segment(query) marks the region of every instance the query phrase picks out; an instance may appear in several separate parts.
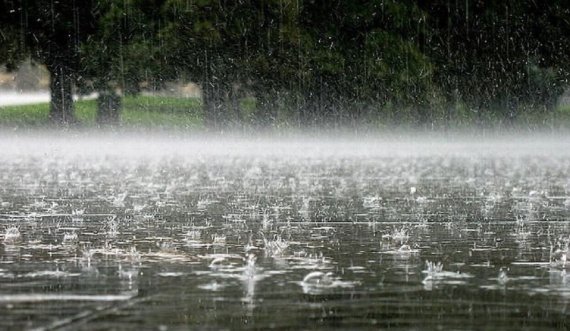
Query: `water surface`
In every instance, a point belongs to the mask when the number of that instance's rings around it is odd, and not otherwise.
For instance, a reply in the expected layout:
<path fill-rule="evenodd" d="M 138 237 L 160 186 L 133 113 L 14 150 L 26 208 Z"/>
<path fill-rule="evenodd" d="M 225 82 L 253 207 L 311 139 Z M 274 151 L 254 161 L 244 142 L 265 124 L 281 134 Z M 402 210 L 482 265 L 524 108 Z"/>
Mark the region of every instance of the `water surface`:
<path fill-rule="evenodd" d="M 64 137 L 39 138 L 8 136 L 0 142 L 4 154 L 0 163 L 0 315 L 1 329 L 162 329 L 286 329 L 511 330 L 566 329 L 570 287 L 566 257 L 570 240 L 570 158 L 566 138 L 470 141 L 414 140 L 286 140 L 276 141 L 150 137 L 144 138 Z"/>

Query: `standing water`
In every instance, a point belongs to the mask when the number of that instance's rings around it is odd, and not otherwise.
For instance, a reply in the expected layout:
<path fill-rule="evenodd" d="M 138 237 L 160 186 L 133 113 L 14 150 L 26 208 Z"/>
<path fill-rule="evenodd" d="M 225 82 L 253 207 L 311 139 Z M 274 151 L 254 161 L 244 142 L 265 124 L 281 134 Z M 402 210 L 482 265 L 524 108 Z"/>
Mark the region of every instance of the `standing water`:
<path fill-rule="evenodd" d="M 570 238 L 570 151 L 565 138 L 534 140 L 519 138 L 515 144 L 500 140 L 453 143 L 422 139 L 416 141 L 305 141 L 205 140 L 185 138 L 55 138 L 5 137 L 1 140 L 0 185 L 0 329 L 71 330 L 94 329 L 134 329 L 283 329 L 508 330 L 567 329 L 570 298 L 569 252 Z"/>

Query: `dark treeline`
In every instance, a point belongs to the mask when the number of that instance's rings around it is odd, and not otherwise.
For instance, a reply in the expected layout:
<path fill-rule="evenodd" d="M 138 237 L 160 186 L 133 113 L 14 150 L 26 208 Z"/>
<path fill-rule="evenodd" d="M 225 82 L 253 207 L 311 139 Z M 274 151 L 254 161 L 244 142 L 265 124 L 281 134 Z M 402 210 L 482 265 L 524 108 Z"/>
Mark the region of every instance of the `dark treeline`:
<path fill-rule="evenodd" d="M 210 126 L 242 125 L 269 126 L 281 123 L 297 126 L 359 124 L 381 119 L 382 123 L 441 124 L 453 126 L 459 122 L 482 123 L 495 121 L 508 122 L 527 112 L 550 112 L 568 84 L 570 70 L 570 0 L 530 1 L 436 0 L 431 1 L 251 0 L 164 0 L 36 1 L 0 0 L 0 61 L 10 69 L 28 57 L 46 66 L 51 74 L 51 118 L 58 123 L 74 122 L 72 96 L 73 88 L 81 92 L 98 91 L 99 122 L 117 122 L 120 105 L 120 94 L 137 94 L 143 89 L 159 89 L 167 82 L 196 82 L 201 88 L 205 118 Z"/>

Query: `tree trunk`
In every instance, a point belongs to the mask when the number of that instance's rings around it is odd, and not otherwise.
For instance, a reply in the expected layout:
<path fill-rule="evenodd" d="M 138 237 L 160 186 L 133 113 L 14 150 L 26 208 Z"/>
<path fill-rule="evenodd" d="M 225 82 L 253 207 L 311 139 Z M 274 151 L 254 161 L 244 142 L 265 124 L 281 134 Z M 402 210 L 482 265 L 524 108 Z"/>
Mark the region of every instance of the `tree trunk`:
<path fill-rule="evenodd" d="M 212 129 L 216 129 L 221 128 L 222 124 L 223 102 L 223 92 L 218 84 L 208 82 L 204 84 L 202 92 L 202 97 L 204 117 L 206 127 Z"/>
<path fill-rule="evenodd" d="M 121 107 L 121 97 L 113 91 L 99 91 L 99 96 L 97 100 L 97 116 L 96 120 L 99 125 L 119 125 L 119 114 Z"/>
<path fill-rule="evenodd" d="M 320 97 L 319 92 L 315 91 L 306 91 L 303 95 L 302 103 L 299 112 L 299 116 L 300 120 L 299 127 L 304 128 L 308 128 L 313 127 L 316 123 L 321 114 L 321 110 Z"/>
<path fill-rule="evenodd" d="M 256 108 L 253 121 L 256 126 L 260 128 L 269 128 L 274 124 L 276 116 L 277 100 L 278 96 L 270 91 L 264 90 L 257 97 Z"/>
<path fill-rule="evenodd" d="M 231 86 L 229 90 L 228 97 L 228 105 L 231 110 L 234 116 L 234 125 L 236 128 L 240 128 L 244 125 L 241 107 L 240 106 L 240 101 L 239 97 L 238 88 L 235 86 Z"/>
<path fill-rule="evenodd" d="M 72 90 L 72 80 L 73 80 L 71 68 L 61 63 L 56 63 L 47 67 L 50 74 L 50 92 L 51 96 L 50 103 L 50 109 L 49 118 L 52 123 L 59 125 L 67 125 L 76 123 L 74 115 L 74 108 Z"/>

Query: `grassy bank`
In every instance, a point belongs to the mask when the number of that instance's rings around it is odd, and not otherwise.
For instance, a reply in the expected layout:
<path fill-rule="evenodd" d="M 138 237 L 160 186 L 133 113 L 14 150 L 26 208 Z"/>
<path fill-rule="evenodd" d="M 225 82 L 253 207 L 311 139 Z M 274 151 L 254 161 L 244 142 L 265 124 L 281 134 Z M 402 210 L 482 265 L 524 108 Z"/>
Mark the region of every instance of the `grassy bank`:
<path fill-rule="evenodd" d="M 548 112 L 530 111 L 522 112 L 512 120 L 508 121 L 492 112 L 487 112 L 482 116 L 460 107 L 448 115 L 434 112 L 428 124 L 419 124 L 417 120 L 418 113 L 412 109 L 400 109 L 382 108 L 367 115 L 359 121 L 352 124 L 372 132 L 382 132 L 424 129 L 428 131 L 454 130 L 458 131 L 483 130 L 499 131 L 506 130 L 570 129 L 570 106 L 561 106 L 554 111 Z M 130 96 L 122 99 L 123 105 L 120 115 L 121 127 L 129 129 L 182 129 L 199 130 L 204 128 L 204 117 L 202 112 L 201 101 L 197 98 L 184 98 L 157 96 Z M 14 129 L 31 129 L 49 127 L 49 103 L 14 106 L 0 106 L 0 127 Z M 75 103 L 76 115 L 82 128 L 97 128 L 96 117 L 96 100 L 80 100 Z M 291 110 L 278 108 L 275 110 L 276 117 L 272 127 L 282 131 L 297 130 L 299 123 Z M 241 104 L 242 112 L 241 117 L 242 123 L 255 123 L 255 99 L 243 99 Z M 345 129 L 350 130 L 351 122 L 347 122 L 333 126 L 337 128 L 349 125 Z M 228 123 L 235 123 L 235 114 L 229 113 Z M 257 131 L 253 126 L 244 125 L 235 127 Z M 330 128 L 324 124 L 324 129 Z"/>
<path fill-rule="evenodd" d="M 128 128 L 182 128 L 197 129 L 203 127 L 203 119 L 200 100 L 195 98 L 184 98 L 149 96 L 123 97 L 123 107 L 120 114 L 121 126 Z M 0 106 L 0 126 L 17 129 L 22 128 L 31 128 L 48 126 L 49 103 L 13 106 Z M 82 127 L 96 127 L 96 100 L 80 100 L 75 103 L 75 114 Z"/>

